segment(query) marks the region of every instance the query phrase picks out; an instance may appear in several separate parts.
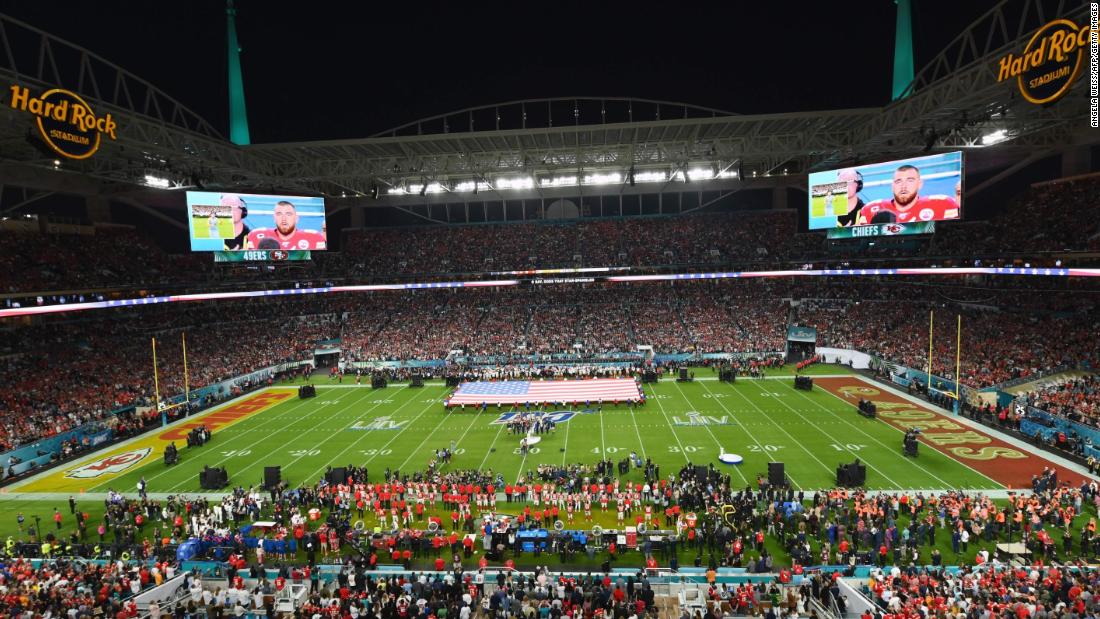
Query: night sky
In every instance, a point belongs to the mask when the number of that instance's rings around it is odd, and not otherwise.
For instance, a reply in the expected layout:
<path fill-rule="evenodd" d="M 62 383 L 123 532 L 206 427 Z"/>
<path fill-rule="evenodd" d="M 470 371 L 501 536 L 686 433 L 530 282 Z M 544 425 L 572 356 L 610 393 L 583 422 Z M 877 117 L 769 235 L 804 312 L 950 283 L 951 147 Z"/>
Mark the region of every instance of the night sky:
<path fill-rule="evenodd" d="M 238 0 L 238 25 L 250 126 L 254 143 L 364 137 L 416 119 L 468 107 L 518 99 L 570 96 L 620 96 L 679 101 L 748 114 L 884 105 L 889 100 L 896 8 L 891 0 L 802 3 L 798 2 L 714 3 L 608 3 L 598 2 L 425 4 L 402 2 L 282 2 Z M 56 0 L 7 0 L 3 12 L 96 53 L 146 79 L 198 112 L 227 134 L 225 0 L 64 2 Z M 988 2 L 913 0 L 917 71 L 989 6 Z"/>

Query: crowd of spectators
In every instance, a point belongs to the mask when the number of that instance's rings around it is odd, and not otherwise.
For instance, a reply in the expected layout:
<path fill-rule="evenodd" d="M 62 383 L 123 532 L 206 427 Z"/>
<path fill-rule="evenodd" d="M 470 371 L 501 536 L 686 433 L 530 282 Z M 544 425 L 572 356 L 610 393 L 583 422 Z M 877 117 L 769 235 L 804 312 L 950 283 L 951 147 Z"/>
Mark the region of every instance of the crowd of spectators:
<path fill-rule="evenodd" d="M 994 569 L 968 568 L 956 573 L 932 568 L 879 570 L 873 573 L 866 588 L 868 593 L 883 612 L 898 617 L 916 617 L 945 616 L 949 617 L 1008 616 L 1041 619 L 1094 616 L 1098 610 L 1100 582 L 1096 571 L 1047 566 L 1025 567 L 1000 566 Z"/>
<path fill-rule="evenodd" d="M 578 266 L 714 265 L 736 261 L 768 263 L 800 258 L 791 247 L 822 246 L 820 235 L 797 235 L 797 221 L 793 210 L 667 217 L 549 223 L 413 227 L 350 231 L 345 240 L 344 259 L 354 271 L 376 274 L 413 275 L 433 273 L 464 273 Z M 807 236 L 806 243 L 792 244 L 799 236 Z"/>
<path fill-rule="evenodd" d="M 8 448 L 100 419 L 119 407 L 150 405 L 153 398 L 151 339 L 156 336 L 158 377 L 162 399 L 184 391 L 181 334 L 186 333 L 188 382 L 191 389 L 282 362 L 311 360 L 320 340 L 339 340 L 342 361 L 440 360 L 461 349 L 464 360 L 505 365 L 541 361 L 612 360 L 638 354 L 638 345 L 649 345 L 658 353 L 735 353 L 783 351 L 789 322 L 817 327 L 818 345 L 862 350 L 920 370 L 928 365 L 928 311 L 935 311 L 933 371 L 942 377 L 955 375 L 956 315 L 963 315 L 962 380 L 977 389 L 1065 365 L 1100 364 L 1100 321 L 1094 309 L 1097 291 L 1083 283 L 1059 282 L 1053 291 L 1040 277 L 981 281 L 810 279 L 763 279 L 667 283 L 463 289 L 261 298 L 199 305 L 140 306 L 58 316 L 0 331 L 0 362 L 4 371 L 0 391 L 0 447 Z M 1085 379 L 1041 394 L 1061 414 L 1091 417 L 1095 414 L 1096 379 Z M 141 420 L 111 416 L 111 424 L 140 425 Z"/>
<path fill-rule="evenodd" d="M 9 616 L 48 617 L 90 617 L 96 615 L 123 617 L 137 617 L 137 607 L 131 598 L 144 589 L 158 585 L 174 575 L 174 565 L 160 562 L 153 566 L 132 566 L 119 562 L 109 562 L 102 565 L 87 562 L 62 560 L 47 562 L 36 568 L 30 560 L 15 559 L 0 565 L 0 605 Z"/>
<path fill-rule="evenodd" d="M 856 564 L 878 564 L 866 590 L 885 613 L 951 612 L 955 615 L 979 608 L 1027 608 L 1029 617 L 1068 609 L 1091 610 L 1098 576 L 1083 565 L 1100 554 L 1095 515 L 1100 489 L 1095 481 L 1071 487 L 1046 470 L 1028 494 L 1013 491 L 1004 502 L 970 491 L 871 493 L 839 489 L 810 493 L 771 487 L 763 476 L 751 487 L 736 487 L 722 470 L 687 465 L 665 475 L 646 462 L 644 480 L 616 478 L 610 461 L 596 465 L 545 466 L 511 484 L 490 470 L 387 471 L 372 481 L 365 469 L 349 469 L 346 482 L 316 481 L 269 490 L 239 487 L 220 498 L 127 499 L 112 490 L 100 524 L 76 517 L 76 525 L 41 538 L 31 531 L 31 542 L 46 540 L 77 547 L 77 553 L 126 553 L 155 562 L 156 569 L 48 563 L 37 569 L 15 559 L 0 567 L 0 597 L 13 608 L 56 609 L 58 604 L 119 609 L 127 596 L 172 575 L 171 549 L 183 539 L 200 539 L 224 560 L 232 590 L 207 593 L 193 583 L 190 606 L 227 607 L 270 604 L 263 592 L 282 589 L 289 580 L 310 581 L 309 611 L 379 613 L 385 605 L 446 607 L 448 616 L 503 611 L 509 616 L 529 605 L 552 615 L 601 609 L 615 616 L 645 616 L 657 607 L 643 572 L 633 578 L 608 575 L 606 566 L 590 577 L 563 577 L 540 567 L 529 573 L 497 576 L 497 591 L 487 595 L 477 569 L 524 558 L 522 543 L 504 543 L 487 555 L 475 556 L 463 533 L 483 533 L 473 512 L 514 514 L 515 526 L 546 525 L 567 512 L 610 511 L 667 533 L 658 548 L 640 540 L 636 552 L 593 537 L 594 552 L 624 567 L 667 567 L 675 572 L 684 556 L 708 570 L 708 598 L 763 615 L 766 607 L 803 608 L 810 598 L 844 607 L 845 602 L 831 578 L 821 573 L 785 593 L 793 597 L 780 605 L 783 590 L 715 587 L 711 573 L 719 566 L 745 567 L 749 572 L 773 572 L 783 585 L 814 565 L 839 566 L 849 574 Z M 438 573 L 379 585 L 378 563 L 410 564 L 413 560 L 433 564 Z M 344 562 L 336 583 L 319 583 L 317 561 L 331 553 Z M 1023 542 L 1025 562 L 1011 564 L 991 552 L 998 543 Z M 365 519 L 385 533 L 381 545 L 366 545 L 355 520 Z M 566 556 L 573 539 L 568 535 L 555 537 L 547 553 Z M 258 596 L 238 595 L 249 590 L 239 577 L 256 579 Z M 940 570 L 949 563 L 964 566 L 955 576 Z M 247 523 L 258 520 L 272 521 L 261 533 Z M 511 539 L 499 529 L 484 539 Z M 279 570 L 273 584 L 263 567 Z M 947 538 L 951 551 L 940 553 Z M 321 519 L 306 517 L 318 509 Z M 783 556 L 771 554 L 777 543 Z"/>
<path fill-rule="evenodd" d="M 1036 408 L 1080 422 L 1094 426 L 1100 425 L 1100 378 L 1093 373 L 1067 380 L 1059 381 L 1055 384 L 1043 387 L 1027 394 L 1028 404 Z"/>
<path fill-rule="evenodd" d="M 930 252 L 935 255 L 973 255 L 981 253 L 1006 252 L 1094 251 L 1100 248 L 1100 230 L 1096 222 L 1100 220 L 1100 177 L 1092 176 L 1083 178 L 1040 185 L 1009 201 L 1003 213 L 986 222 L 944 226 L 934 236 Z"/>
<path fill-rule="evenodd" d="M 1033 375 L 1056 368 L 1084 363 L 1096 367 L 1100 360 L 1100 343 L 1094 335 L 1100 327 L 1100 319 L 1093 313 L 1067 315 L 1018 311 L 1028 300 L 1020 300 L 1019 305 L 1002 307 L 936 304 L 919 298 L 890 300 L 834 300 L 830 306 L 811 305 L 800 309 L 798 321 L 818 328 L 819 346 L 861 350 L 877 354 L 887 361 L 922 370 L 928 368 L 930 311 L 933 323 L 932 373 L 938 376 L 954 378 L 956 366 L 958 316 L 962 316 L 961 381 L 971 387 L 982 388 Z"/>
<path fill-rule="evenodd" d="M 142 423 L 134 414 L 110 415 L 111 411 L 132 406 L 152 406 L 156 382 L 163 400 L 184 392 L 184 360 L 181 333 L 186 332 L 188 382 L 191 389 L 290 360 L 311 359 L 316 341 L 339 335 L 339 324 L 334 314 L 314 314 L 310 308 L 286 317 L 281 314 L 284 303 L 267 301 L 258 303 L 238 303 L 225 307 L 174 309 L 108 310 L 108 315 L 68 322 L 54 321 L 5 332 L 7 353 L 1 359 L 4 376 L 0 397 L 0 447 L 5 449 L 57 434 L 95 420 L 105 420 L 121 435 Z M 152 337 L 157 337 L 157 382 L 153 377 Z"/>

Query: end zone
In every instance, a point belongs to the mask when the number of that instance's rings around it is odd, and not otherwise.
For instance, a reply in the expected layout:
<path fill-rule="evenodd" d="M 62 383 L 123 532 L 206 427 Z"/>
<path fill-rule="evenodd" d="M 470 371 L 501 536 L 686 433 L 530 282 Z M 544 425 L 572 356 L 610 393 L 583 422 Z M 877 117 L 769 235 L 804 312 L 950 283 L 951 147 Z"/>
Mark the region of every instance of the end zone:
<path fill-rule="evenodd" d="M 245 396 L 213 410 L 182 420 L 177 423 L 123 442 L 110 448 L 95 452 L 83 458 L 13 485 L 10 489 L 17 489 L 21 492 L 82 492 L 111 481 L 123 474 L 160 458 L 166 446 L 174 442 L 183 441 L 191 430 L 202 425 L 215 432 L 247 419 L 268 408 L 292 398 L 295 394 L 293 389 L 271 388 Z"/>
<path fill-rule="evenodd" d="M 901 432 L 916 428 L 922 432 L 919 440 L 926 446 L 942 453 L 994 481 L 1011 489 L 1031 489 L 1032 476 L 1041 472 L 1044 467 L 1057 468 L 1059 480 L 1078 485 L 1086 479 L 1078 472 L 1057 464 L 1049 459 L 997 437 L 995 432 L 988 432 L 938 411 L 930 406 L 861 377 L 853 375 L 848 377 L 830 378 L 815 378 L 815 384 L 856 408 L 860 399 L 870 400 L 878 408 L 878 419 Z"/>

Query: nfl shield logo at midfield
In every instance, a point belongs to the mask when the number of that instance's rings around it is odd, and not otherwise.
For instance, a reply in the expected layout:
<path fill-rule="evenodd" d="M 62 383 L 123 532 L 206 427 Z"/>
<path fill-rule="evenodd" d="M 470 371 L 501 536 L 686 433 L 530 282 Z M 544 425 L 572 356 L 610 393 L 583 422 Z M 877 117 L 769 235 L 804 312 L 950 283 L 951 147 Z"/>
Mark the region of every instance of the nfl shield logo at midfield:
<path fill-rule="evenodd" d="M 66 472 L 64 477 L 73 478 L 94 478 L 105 474 L 116 473 L 126 470 L 147 457 L 151 452 L 153 448 L 145 448 L 111 455 L 73 469 Z"/>
<path fill-rule="evenodd" d="M 542 419 L 551 421 L 556 424 L 565 422 L 574 417 L 578 413 L 575 411 L 565 411 L 547 412 L 535 411 L 532 413 L 527 413 L 526 415 L 531 415 Z M 506 424 L 512 421 L 518 417 L 524 416 L 526 413 L 516 412 L 508 412 L 500 415 L 497 419 L 490 422 L 490 425 L 499 424 Z M 582 412 L 590 414 L 596 412 L 591 409 L 586 409 Z"/>

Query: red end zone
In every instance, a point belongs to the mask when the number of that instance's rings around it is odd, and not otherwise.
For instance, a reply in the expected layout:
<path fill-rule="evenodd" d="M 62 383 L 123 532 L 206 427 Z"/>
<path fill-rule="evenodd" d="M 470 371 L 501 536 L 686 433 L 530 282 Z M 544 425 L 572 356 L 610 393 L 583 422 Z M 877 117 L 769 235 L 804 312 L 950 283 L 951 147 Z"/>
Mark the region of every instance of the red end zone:
<path fill-rule="evenodd" d="M 877 407 L 878 419 L 902 431 L 914 428 L 921 429 L 920 442 L 1012 489 L 1030 489 L 1032 476 L 1041 472 L 1045 466 L 1057 469 L 1059 481 L 1078 485 L 1087 478 L 1080 474 L 1064 468 L 1029 450 L 1023 450 L 976 428 L 954 421 L 950 415 L 946 415 L 881 388 L 858 377 L 846 377 L 814 378 L 814 384 L 856 406 L 861 398 L 872 401 Z"/>

